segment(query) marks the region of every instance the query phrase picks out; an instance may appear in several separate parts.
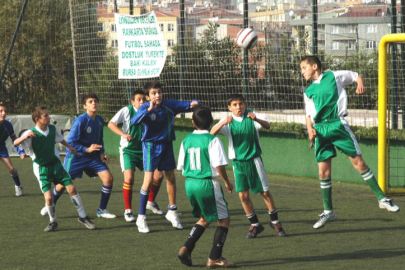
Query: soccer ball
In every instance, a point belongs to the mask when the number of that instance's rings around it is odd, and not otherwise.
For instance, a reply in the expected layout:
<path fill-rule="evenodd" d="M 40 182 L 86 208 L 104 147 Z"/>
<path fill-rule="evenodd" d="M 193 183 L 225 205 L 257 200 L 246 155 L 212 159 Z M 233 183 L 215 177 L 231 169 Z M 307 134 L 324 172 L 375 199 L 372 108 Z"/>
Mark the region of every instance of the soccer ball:
<path fill-rule="evenodd" d="M 246 49 L 250 49 L 254 47 L 256 45 L 258 38 L 257 34 L 253 29 L 249 28 L 245 28 L 245 29 L 240 30 L 237 35 L 237 43 L 239 47 Z"/>

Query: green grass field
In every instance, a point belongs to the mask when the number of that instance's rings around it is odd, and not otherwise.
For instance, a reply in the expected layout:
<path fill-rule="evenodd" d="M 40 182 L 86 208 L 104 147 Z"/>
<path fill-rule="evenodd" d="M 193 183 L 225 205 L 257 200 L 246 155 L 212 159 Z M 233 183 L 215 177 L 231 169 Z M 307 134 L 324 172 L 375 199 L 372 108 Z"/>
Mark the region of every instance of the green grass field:
<path fill-rule="evenodd" d="M 184 179 L 179 173 L 177 180 L 178 191 L 177 200 L 184 230 L 175 230 L 165 218 L 148 212 L 148 224 L 151 230 L 149 234 L 138 233 L 135 223 L 126 223 L 123 217 L 124 207 L 121 191 L 123 179 L 117 160 L 112 160 L 110 168 L 115 178 L 114 190 L 110 200 L 108 209 L 119 216 L 114 220 L 98 219 L 95 214 L 100 200 L 101 180 L 85 178 L 74 181 L 88 214 L 98 226 L 97 230 L 92 231 L 77 222 L 77 212 L 66 194 L 58 201 L 57 208 L 59 231 L 52 233 L 43 233 L 49 219 L 39 213 L 44 204 L 44 200 L 32 171 L 32 164 L 30 159 L 23 160 L 13 159 L 13 163 L 18 170 L 26 196 L 15 198 L 13 182 L 4 166 L 0 164 L 0 205 L 1 209 L 0 250 L 0 269 L 187 269 L 177 258 L 177 252 L 188 236 L 192 226 L 196 221 L 190 214 L 190 206 L 185 195 Z M 260 221 L 265 224 L 265 231 L 256 239 L 244 239 L 249 226 L 236 193 L 226 194 L 231 214 L 231 224 L 223 255 L 237 264 L 239 269 L 405 269 L 405 220 L 402 212 L 392 213 L 379 209 L 377 201 L 366 184 L 356 184 L 333 182 L 333 192 L 334 206 L 338 216 L 337 220 L 318 230 L 312 228 L 322 210 L 322 205 L 318 180 L 277 175 L 269 175 L 271 191 L 279 211 L 279 215 L 288 236 L 284 238 L 277 237 L 268 224 L 269 217 L 260 196 L 252 196 Z M 212 224 L 199 241 L 192 255 L 194 268 L 204 268 L 209 254 L 216 225 Z M 133 200 L 133 208 L 137 213 L 142 173 L 137 172 Z M 167 204 L 167 194 L 164 182 L 156 201 L 164 208 Z M 405 197 L 395 196 L 394 201 L 405 211 Z M 228 172 L 232 180 L 234 174 Z"/>

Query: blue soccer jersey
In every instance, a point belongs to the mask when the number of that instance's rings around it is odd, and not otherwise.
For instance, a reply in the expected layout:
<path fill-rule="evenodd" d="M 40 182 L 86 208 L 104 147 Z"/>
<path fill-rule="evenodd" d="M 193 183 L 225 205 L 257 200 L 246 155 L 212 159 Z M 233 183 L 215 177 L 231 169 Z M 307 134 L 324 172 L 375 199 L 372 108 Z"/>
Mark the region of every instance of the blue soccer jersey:
<path fill-rule="evenodd" d="M 97 115 L 95 119 L 92 119 L 86 112 L 76 118 L 73 123 L 67 139 L 67 142 L 77 150 L 77 157 L 87 156 L 88 157 L 103 154 L 105 150 L 104 147 L 103 135 L 104 119 L 100 116 Z M 93 144 L 98 144 L 103 146 L 99 151 L 95 151 L 91 153 L 86 153 L 86 149 Z M 71 154 L 68 148 L 66 150 L 66 154 L 69 155 Z"/>
<path fill-rule="evenodd" d="M 148 102 L 142 105 L 139 109 L 136 115 L 131 118 L 131 125 L 138 125 L 142 123 L 143 125 L 142 142 L 150 142 L 159 143 L 170 142 L 175 140 L 175 133 L 173 127 L 174 121 L 174 117 L 179 113 L 184 112 L 190 109 L 190 101 L 163 100 L 160 106 L 156 108 L 149 112 L 148 110 L 150 103 Z"/>
<path fill-rule="evenodd" d="M 8 120 L 4 120 L 0 125 L 0 147 L 1 157 L 8 157 L 8 152 L 6 147 L 6 143 L 5 142 L 9 136 L 13 143 L 17 137 L 14 133 L 14 130 L 12 125 Z M 21 155 L 25 153 L 24 150 L 21 149 L 17 146 L 15 146 L 16 149 L 18 154 Z"/>

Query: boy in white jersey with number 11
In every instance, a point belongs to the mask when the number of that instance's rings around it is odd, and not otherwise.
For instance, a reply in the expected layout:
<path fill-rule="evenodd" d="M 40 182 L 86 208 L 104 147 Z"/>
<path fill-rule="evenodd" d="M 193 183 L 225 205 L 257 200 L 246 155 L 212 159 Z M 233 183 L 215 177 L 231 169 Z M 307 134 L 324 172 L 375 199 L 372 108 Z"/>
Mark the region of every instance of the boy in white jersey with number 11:
<path fill-rule="evenodd" d="M 320 215 L 320 219 L 313 226 L 314 229 L 322 228 L 328 221 L 332 221 L 337 218 L 332 206 L 332 187 L 331 174 L 332 160 L 336 155 L 336 151 L 335 147 L 341 152 L 347 155 L 353 166 L 368 184 L 377 198 L 381 209 L 386 209 L 391 212 L 399 212 L 399 207 L 386 197 L 380 188 L 374 175 L 363 159 L 358 143 L 353 133 L 350 129 L 349 123 L 343 118 L 348 115 L 347 106 L 347 95 L 343 87 L 350 84 L 357 83 L 356 94 L 364 94 L 365 90 L 362 76 L 355 72 L 349 71 L 329 71 L 322 73 L 322 66 L 320 60 L 315 56 L 306 56 L 301 59 L 300 63 L 301 73 L 307 81 L 313 80 L 311 85 L 305 91 L 304 96 L 306 107 L 306 120 L 309 139 L 315 141 L 315 154 L 318 165 L 321 191 L 323 202 L 324 212 Z"/>

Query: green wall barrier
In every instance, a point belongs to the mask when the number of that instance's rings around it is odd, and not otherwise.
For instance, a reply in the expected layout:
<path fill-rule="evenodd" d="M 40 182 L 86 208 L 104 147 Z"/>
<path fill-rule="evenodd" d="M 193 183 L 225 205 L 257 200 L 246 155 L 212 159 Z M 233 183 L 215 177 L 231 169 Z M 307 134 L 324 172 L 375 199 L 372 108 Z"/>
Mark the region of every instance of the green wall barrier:
<path fill-rule="evenodd" d="M 261 142 L 263 152 L 262 157 L 266 171 L 270 173 L 296 176 L 303 177 L 313 177 L 318 178 L 318 168 L 314 154 L 314 149 L 308 149 L 308 139 L 297 138 L 296 134 L 264 132 L 260 134 Z M 332 180 L 362 183 L 364 182 L 356 170 L 354 169 L 346 155 L 338 153 L 337 157 L 333 159 L 332 166 Z M 377 140 L 373 139 L 360 139 L 359 143 L 364 159 L 376 176 L 377 174 Z M 115 134 L 105 126 L 104 131 L 104 139 L 106 154 L 113 156 L 119 156 L 119 143 L 120 137 Z M 177 159 L 181 141 L 194 130 L 188 127 L 176 127 L 176 140 L 174 143 L 175 155 Z M 226 153 L 228 150 L 228 141 L 225 136 L 219 135 L 219 137 L 223 143 Z M 231 161 L 229 167 L 231 170 Z"/>

